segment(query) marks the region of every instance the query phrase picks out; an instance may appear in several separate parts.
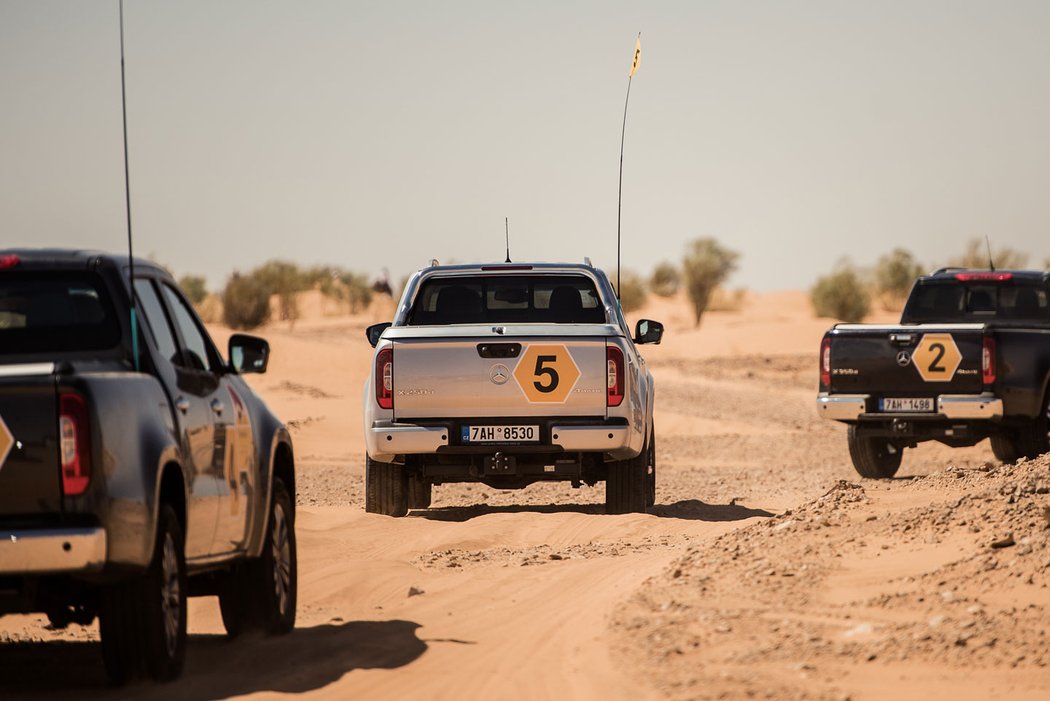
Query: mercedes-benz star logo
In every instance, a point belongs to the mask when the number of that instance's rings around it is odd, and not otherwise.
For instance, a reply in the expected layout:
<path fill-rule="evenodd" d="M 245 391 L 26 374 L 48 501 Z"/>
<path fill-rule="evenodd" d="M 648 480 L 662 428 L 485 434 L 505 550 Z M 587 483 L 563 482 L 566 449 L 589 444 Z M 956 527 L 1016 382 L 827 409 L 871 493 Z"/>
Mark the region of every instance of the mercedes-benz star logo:
<path fill-rule="evenodd" d="M 910 363 L 911 359 L 910 352 L 903 350 L 897 353 L 896 360 L 897 364 L 901 367 L 906 367 Z"/>
<path fill-rule="evenodd" d="M 492 382 L 497 385 L 502 385 L 506 383 L 510 376 L 510 370 L 505 364 L 496 364 L 491 367 L 489 375 Z"/>

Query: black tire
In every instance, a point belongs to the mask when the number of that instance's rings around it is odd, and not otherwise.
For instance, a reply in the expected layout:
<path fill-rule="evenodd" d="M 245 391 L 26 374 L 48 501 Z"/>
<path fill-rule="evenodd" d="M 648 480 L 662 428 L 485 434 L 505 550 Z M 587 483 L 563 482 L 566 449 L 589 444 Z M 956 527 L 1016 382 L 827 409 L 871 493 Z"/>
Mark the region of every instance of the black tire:
<path fill-rule="evenodd" d="M 893 477 L 900 468 L 904 448 L 888 439 L 883 437 L 875 437 L 867 435 L 855 425 L 849 425 L 848 430 L 848 443 L 850 456 L 856 470 L 862 477 L 874 479 L 884 479 Z"/>
<path fill-rule="evenodd" d="M 222 619 L 229 637 L 234 638 L 246 631 L 260 631 L 270 634 L 286 634 L 294 628 L 297 598 L 297 550 L 294 525 L 294 512 L 291 495 L 281 479 L 277 478 L 274 482 L 271 506 L 266 524 L 265 539 L 261 556 L 241 564 L 228 576 L 219 596 Z"/>
<path fill-rule="evenodd" d="M 1001 462 L 1005 464 L 1011 464 L 1017 461 L 1022 455 L 1017 443 L 1016 437 L 1011 433 L 1005 433 L 994 435 L 990 438 L 991 445 L 994 456 Z"/>
<path fill-rule="evenodd" d="M 423 480 L 420 476 L 408 477 L 407 484 L 408 489 L 407 500 L 407 507 L 410 509 L 425 509 L 429 508 L 432 502 L 432 484 Z"/>
<path fill-rule="evenodd" d="M 408 510 L 408 481 L 403 465 L 381 463 L 373 460 L 366 454 L 366 489 L 365 502 L 366 512 L 381 514 L 394 517 L 402 517 L 406 515 Z"/>
<path fill-rule="evenodd" d="M 636 458 L 609 463 L 606 481 L 606 514 L 644 513 L 649 500 L 648 450 L 644 449 Z"/>
<path fill-rule="evenodd" d="M 654 431 L 649 438 L 649 445 L 646 450 L 646 507 L 651 507 L 656 505 L 656 434 Z"/>
<path fill-rule="evenodd" d="M 992 447 L 995 457 L 1004 463 L 1012 463 L 1021 458 L 1032 459 L 1050 451 L 1050 422 L 1044 412 L 1043 416 L 1020 428 L 1008 429 L 991 439 Z"/>
<path fill-rule="evenodd" d="M 112 682 L 119 685 L 142 675 L 143 671 L 156 681 L 169 681 L 179 676 L 183 669 L 187 640 L 187 579 L 182 528 L 172 506 L 163 503 L 159 510 L 157 537 L 152 562 L 144 575 L 134 580 L 106 587 L 101 591 L 99 612 L 101 645 L 106 672 Z"/>

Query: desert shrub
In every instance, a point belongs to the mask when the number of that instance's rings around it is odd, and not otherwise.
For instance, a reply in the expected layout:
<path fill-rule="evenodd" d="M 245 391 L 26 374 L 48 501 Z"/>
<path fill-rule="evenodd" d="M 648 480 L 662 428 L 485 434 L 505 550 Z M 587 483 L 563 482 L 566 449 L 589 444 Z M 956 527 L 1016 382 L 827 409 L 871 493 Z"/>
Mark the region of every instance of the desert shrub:
<path fill-rule="evenodd" d="M 223 305 L 219 295 L 213 294 L 209 294 L 195 307 L 200 318 L 205 324 L 217 323 L 223 320 Z"/>
<path fill-rule="evenodd" d="M 745 289 L 728 290 L 721 287 L 716 287 L 712 292 L 708 304 L 707 311 L 713 311 L 734 312 L 739 311 L 743 308 L 747 293 Z"/>
<path fill-rule="evenodd" d="M 640 276 L 630 271 L 625 271 L 621 274 L 620 281 L 620 304 L 622 309 L 625 313 L 635 311 L 643 307 L 647 299 L 647 292 L 644 282 Z"/>
<path fill-rule="evenodd" d="M 694 310 L 695 324 L 699 326 L 703 313 L 707 310 L 713 290 L 723 283 L 736 268 L 736 264 L 739 254 L 723 247 L 713 238 L 696 239 L 687 245 L 687 251 L 683 263 L 685 286 Z"/>
<path fill-rule="evenodd" d="M 251 274 L 270 294 L 278 297 L 279 310 L 281 320 L 293 322 L 299 318 L 299 313 L 297 293 L 307 289 L 312 285 L 309 276 L 295 264 L 287 261 L 272 260 L 255 269 Z"/>
<path fill-rule="evenodd" d="M 663 297 L 669 297 L 677 293 L 681 285 L 681 275 L 677 267 L 669 262 L 662 262 L 656 266 L 650 279 L 650 288 L 654 294 Z"/>
<path fill-rule="evenodd" d="M 810 293 L 813 306 L 817 316 L 852 322 L 860 321 L 869 313 L 871 302 L 870 294 L 859 273 L 847 262 L 840 262 L 832 273 L 818 279 Z"/>
<path fill-rule="evenodd" d="M 228 280 L 222 295 L 223 319 L 226 325 L 234 329 L 249 330 L 265 324 L 270 319 L 270 290 L 255 275 L 244 275 L 234 272 Z"/>
<path fill-rule="evenodd" d="M 951 261 L 951 265 L 970 268 L 987 269 L 989 265 L 989 259 L 988 244 L 986 240 L 981 238 L 975 238 L 968 241 L 964 253 Z M 996 269 L 1015 269 L 1024 268 L 1028 261 L 1028 255 L 1024 253 L 1008 247 L 996 248 L 992 247 L 992 261 Z"/>
<path fill-rule="evenodd" d="M 199 307 L 208 295 L 205 278 L 201 276 L 191 275 L 185 275 L 178 279 L 178 284 L 188 299 L 195 307 Z"/>
<path fill-rule="evenodd" d="M 366 308 L 371 304 L 373 297 L 373 292 L 372 285 L 367 276 L 351 272 L 343 272 L 339 278 L 346 291 L 346 298 L 349 304 L 351 313 L 356 313 Z"/>
<path fill-rule="evenodd" d="M 884 308 L 888 310 L 901 309 L 916 279 L 924 273 L 923 267 L 916 260 L 910 252 L 902 248 L 896 248 L 891 252 L 880 257 L 875 268 L 874 291 L 881 301 Z"/>

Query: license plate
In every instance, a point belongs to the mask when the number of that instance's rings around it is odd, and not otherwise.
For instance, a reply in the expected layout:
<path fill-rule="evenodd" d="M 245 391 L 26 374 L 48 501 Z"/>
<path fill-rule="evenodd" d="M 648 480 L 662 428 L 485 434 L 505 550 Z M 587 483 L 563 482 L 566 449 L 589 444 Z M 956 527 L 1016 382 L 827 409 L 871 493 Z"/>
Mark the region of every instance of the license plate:
<path fill-rule="evenodd" d="M 535 425 L 486 425 L 463 426 L 461 430 L 462 443 L 504 443 L 539 442 L 539 427 Z"/>
<path fill-rule="evenodd" d="M 880 411 L 887 412 L 921 412 L 930 413 L 934 412 L 934 398 L 883 398 L 879 400 Z"/>

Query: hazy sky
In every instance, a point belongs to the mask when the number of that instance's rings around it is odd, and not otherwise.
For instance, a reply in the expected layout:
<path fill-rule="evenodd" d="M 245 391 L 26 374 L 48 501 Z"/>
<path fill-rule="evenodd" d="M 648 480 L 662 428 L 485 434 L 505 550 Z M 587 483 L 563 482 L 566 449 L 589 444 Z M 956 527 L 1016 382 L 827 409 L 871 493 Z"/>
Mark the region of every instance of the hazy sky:
<path fill-rule="evenodd" d="M 206 1 L 127 0 L 125 9 L 132 207 L 137 252 L 220 285 L 229 272 L 279 257 L 307 264 L 336 264 L 371 274 L 388 265 L 396 279 L 430 260 L 503 260 L 503 217 L 510 216 L 513 258 L 578 261 L 587 255 L 611 270 L 615 260 L 617 164 L 624 94 L 635 34 L 642 31 L 642 64 L 632 86 L 625 155 L 623 222 L 624 267 L 646 273 L 660 260 L 678 260 L 688 239 L 712 235 L 743 254 L 732 285 L 763 289 L 807 286 L 843 255 L 865 266 L 896 245 L 910 248 L 927 264 L 942 263 L 976 235 L 1028 251 L 1037 265 L 1050 255 L 1050 2 L 956 0 L 589 2 Z M 0 245 L 56 245 L 121 250 L 125 243 L 117 1 L 0 0 Z"/>

